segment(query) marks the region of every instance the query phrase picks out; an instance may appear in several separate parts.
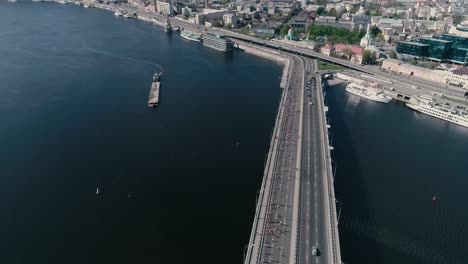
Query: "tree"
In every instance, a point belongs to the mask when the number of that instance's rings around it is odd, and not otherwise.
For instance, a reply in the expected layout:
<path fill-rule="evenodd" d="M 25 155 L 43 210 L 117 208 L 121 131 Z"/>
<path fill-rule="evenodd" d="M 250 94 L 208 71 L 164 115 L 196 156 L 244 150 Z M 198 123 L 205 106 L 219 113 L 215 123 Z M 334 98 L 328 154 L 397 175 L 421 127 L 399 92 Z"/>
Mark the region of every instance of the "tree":
<path fill-rule="evenodd" d="M 364 32 L 355 29 L 351 31 L 344 28 L 340 28 L 328 25 L 323 25 L 313 24 L 308 27 L 307 32 L 312 40 L 318 37 L 327 37 L 330 42 L 335 43 L 344 43 L 353 44 L 358 43 L 364 35 Z"/>
<path fill-rule="evenodd" d="M 380 16 L 382 16 L 382 13 L 378 10 L 374 11 L 373 10 L 370 14 L 371 17 Z"/>
<path fill-rule="evenodd" d="M 351 49 L 347 48 L 346 48 L 342 50 L 342 53 L 347 57 L 345 58 L 349 60 L 350 58 L 351 60 L 351 58 L 354 53 Z"/>
<path fill-rule="evenodd" d="M 388 54 L 389 58 L 394 59 L 398 58 L 397 57 L 396 52 L 394 50 L 390 50 Z"/>
<path fill-rule="evenodd" d="M 337 17 L 337 12 L 335 8 L 331 8 L 328 12 L 328 15 L 331 16 Z"/>
<path fill-rule="evenodd" d="M 457 14 L 452 16 L 453 20 L 453 24 L 455 25 L 459 24 L 463 21 L 464 17 L 461 15 Z"/>
<path fill-rule="evenodd" d="M 285 24 L 281 27 L 280 31 L 280 35 L 283 37 L 288 34 L 288 32 L 290 28 L 291 27 L 287 24 Z"/>
<path fill-rule="evenodd" d="M 363 53 L 362 58 L 362 62 L 365 64 L 371 64 L 372 54 L 373 53 L 369 50 L 364 50 Z"/>
<path fill-rule="evenodd" d="M 382 42 L 386 41 L 385 40 L 385 39 L 382 33 L 378 33 L 376 36 L 376 40 L 377 39 Z"/>
<path fill-rule="evenodd" d="M 317 14 L 320 15 L 326 15 L 326 12 L 324 7 L 319 7 L 317 10 Z"/>
<path fill-rule="evenodd" d="M 371 28 L 370 32 L 372 36 L 375 36 L 373 37 L 378 36 L 376 35 L 382 32 L 376 25 L 375 25 L 374 24 Z"/>
<path fill-rule="evenodd" d="M 213 26 L 216 27 L 222 27 L 222 22 L 218 20 L 218 21 L 215 22 Z"/>

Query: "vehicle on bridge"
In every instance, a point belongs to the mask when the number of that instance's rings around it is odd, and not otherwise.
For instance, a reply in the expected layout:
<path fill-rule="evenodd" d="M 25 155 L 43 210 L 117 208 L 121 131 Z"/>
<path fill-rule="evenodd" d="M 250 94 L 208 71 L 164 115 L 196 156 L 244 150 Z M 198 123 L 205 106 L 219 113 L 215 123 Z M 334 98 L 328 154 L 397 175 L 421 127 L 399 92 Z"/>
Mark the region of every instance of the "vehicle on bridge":
<path fill-rule="evenodd" d="M 312 249 L 312 255 L 317 256 L 321 255 L 320 254 L 320 252 L 317 246 L 313 246 Z"/>

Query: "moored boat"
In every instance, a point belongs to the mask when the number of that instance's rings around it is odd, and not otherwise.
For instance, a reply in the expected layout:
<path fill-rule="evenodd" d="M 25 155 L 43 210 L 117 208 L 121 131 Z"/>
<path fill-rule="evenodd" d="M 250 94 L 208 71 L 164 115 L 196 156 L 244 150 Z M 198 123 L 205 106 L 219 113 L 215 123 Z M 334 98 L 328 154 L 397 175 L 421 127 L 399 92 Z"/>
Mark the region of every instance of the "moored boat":
<path fill-rule="evenodd" d="M 367 83 L 358 84 L 353 82 L 348 84 L 345 90 L 350 93 L 370 100 L 378 102 L 387 103 L 391 101 L 393 99 L 389 96 L 384 94 L 384 93 L 381 89 L 377 87 L 373 87 L 371 84 Z"/>
<path fill-rule="evenodd" d="M 412 109 L 425 114 L 468 128 L 468 107 L 456 106 L 454 107 L 447 103 L 445 104 L 439 103 L 434 100 L 430 97 L 424 96 L 417 96 L 413 98 L 412 103 L 406 103 L 406 107 L 407 106 Z"/>
<path fill-rule="evenodd" d="M 202 41 L 201 40 L 201 35 L 194 32 L 189 31 L 185 30 L 182 30 L 180 33 L 181 37 L 188 40 L 198 42 Z"/>

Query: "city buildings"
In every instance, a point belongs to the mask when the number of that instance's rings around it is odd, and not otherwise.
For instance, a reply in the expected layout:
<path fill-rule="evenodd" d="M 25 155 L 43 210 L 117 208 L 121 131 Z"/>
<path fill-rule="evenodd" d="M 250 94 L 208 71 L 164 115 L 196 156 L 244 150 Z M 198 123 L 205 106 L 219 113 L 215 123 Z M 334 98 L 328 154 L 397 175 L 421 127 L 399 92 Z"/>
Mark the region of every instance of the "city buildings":
<path fill-rule="evenodd" d="M 312 18 L 308 13 L 303 11 L 296 16 L 291 19 L 288 23 L 293 30 L 297 32 L 304 33 L 305 33 L 309 25 L 312 24 Z"/>
<path fill-rule="evenodd" d="M 449 34 L 444 34 L 440 35 L 436 35 L 431 38 L 420 38 L 412 42 L 399 41 L 395 50 L 401 54 L 405 54 L 417 58 L 425 57 L 431 60 L 442 62 L 451 62 L 459 64 L 464 64 L 467 62 L 468 54 L 468 38 Z"/>
<path fill-rule="evenodd" d="M 158 13 L 167 15 L 171 15 L 173 14 L 173 10 L 172 3 L 169 1 L 170 2 L 158 1 L 156 3 L 156 8 Z"/>
<path fill-rule="evenodd" d="M 424 44 L 417 42 L 416 42 L 399 41 L 397 45 L 396 50 L 397 52 L 411 56 L 417 58 L 423 57 L 428 51 L 428 46 Z"/>
<path fill-rule="evenodd" d="M 363 60 L 363 51 L 362 47 L 351 45 L 338 44 L 334 46 L 334 52 L 336 56 L 343 58 L 349 59 L 352 63 L 362 64 Z"/>
<path fill-rule="evenodd" d="M 360 46 L 364 48 L 368 47 L 374 44 L 374 41 L 371 35 L 370 24 L 368 24 L 367 27 L 366 35 L 362 38 L 360 42 Z"/>
<path fill-rule="evenodd" d="M 363 50 L 361 47 L 352 45 L 347 45 L 341 44 L 333 45 L 327 44 L 323 46 L 322 46 L 320 50 L 321 53 L 328 56 L 333 56 L 349 60 L 354 63 L 361 64 L 362 64 L 363 56 Z"/>
<path fill-rule="evenodd" d="M 447 70 L 433 70 L 404 63 L 403 61 L 392 59 L 385 59 L 382 64 L 382 69 L 384 69 L 400 75 L 412 76 L 433 82 L 437 83 L 454 85 L 468 89 L 468 69 L 464 67 L 459 66 L 450 68 Z"/>
<path fill-rule="evenodd" d="M 449 34 L 451 34 L 463 37 L 468 37 L 468 21 L 463 21 L 463 22 L 458 25 L 459 26 L 454 26 L 452 25 L 449 30 Z"/>
<path fill-rule="evenodd" d="M 336 21 L 336 17 L 332 16 L 319 16 L 316 18 L 316 22 L 319 23 L 335 23 Z"/>
<path fill-rule="evenodd" d="M 233 13 L 226 13 L 223 15 L 223 19 L 224 25 L 231 25 L 231 27 L 236 27 L 238 20 L 237 16 Z"/>

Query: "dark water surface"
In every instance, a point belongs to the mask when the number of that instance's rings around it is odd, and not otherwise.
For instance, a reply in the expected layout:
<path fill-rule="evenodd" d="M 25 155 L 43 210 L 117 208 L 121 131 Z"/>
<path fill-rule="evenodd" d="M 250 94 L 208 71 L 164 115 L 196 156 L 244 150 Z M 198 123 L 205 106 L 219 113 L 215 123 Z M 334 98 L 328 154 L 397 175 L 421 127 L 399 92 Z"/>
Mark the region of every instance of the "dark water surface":
<path fill-rule="evenodd" d="M 343 204 L 339 226 L 343 259 L 350 263 L 369 264 L 420 264 L 438 263 L 443 264 L 468 263 L 468 129 L 451 124 L 413 111 L 402 104 L 393 102 L 386 104 L 372 102 L 346 93 L 340 84 L 327 90 L 327 98 L 330 108 L 329 114 L 334 148 L 332 155 L 337 162 L 336 183 L 336 196 Z M 433 202 L 433 196 L 438 197 Z"/>
<path fill-rule="evenodd" d="M 181 39 L 176 32 L 168 37 L 160 28 L 144 22 L 114 17 L 112 12 L 48 3 L 0 3 L 0 263 L 241 263 L 243 248 L 248 241 L 254 212 L 255 194 L 261 183 L 263 168 L 280 94 L 281 67 L 270 62 L 238 52 L 224 54 Z M 155 62 L 164 67 L 160 105 L 156 110 L 146 107 Z M 103 195 L 95 195 L 98 186 Z"/>

